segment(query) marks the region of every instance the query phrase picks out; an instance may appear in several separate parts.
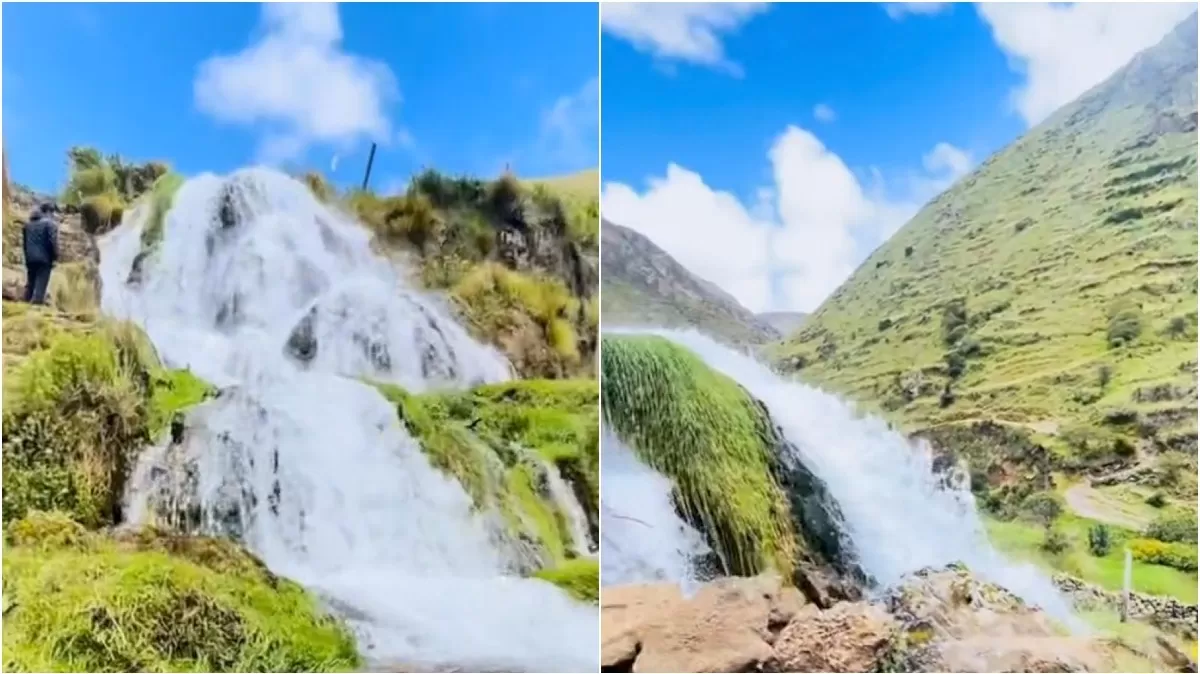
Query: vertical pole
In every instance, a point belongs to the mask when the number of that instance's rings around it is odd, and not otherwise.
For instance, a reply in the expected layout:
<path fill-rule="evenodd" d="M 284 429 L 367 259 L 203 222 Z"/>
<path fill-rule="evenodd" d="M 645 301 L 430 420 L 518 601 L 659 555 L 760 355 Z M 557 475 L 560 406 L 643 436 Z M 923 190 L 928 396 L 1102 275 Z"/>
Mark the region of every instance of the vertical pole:
<path fill-rule="evenodd" d="M 376 143 L 372 142 L 371 148 L 362 186 L 363 191 L 367 190 L 370 175 L 376 150 Z"/>
<path fill-rule="evenodd" d="M 1130 548 L 1125 548 L 1124 577 L 1122 599 L 1120 614 L 1120 620 L 1122 623 L 1127 622 L 1129 618 L 1131 585 L 1132 583 L 1132 557 Z"/>

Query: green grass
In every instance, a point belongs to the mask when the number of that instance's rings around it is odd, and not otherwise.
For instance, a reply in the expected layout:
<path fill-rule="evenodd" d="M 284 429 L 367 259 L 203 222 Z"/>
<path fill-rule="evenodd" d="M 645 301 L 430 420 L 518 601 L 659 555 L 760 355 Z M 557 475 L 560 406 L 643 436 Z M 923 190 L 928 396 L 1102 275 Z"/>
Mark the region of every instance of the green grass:
<path fill-rule="evenodd" d="M 175 194 L 185 181 L 183 177 L 175 173 L 167 173 L 154 182 L 149 195 L 149 206 L 151 210 L 141 235 L 141 243 L 143 251 L 153 249 L 163 238 L 166 217 L 172 206 Z"/>
<path fill-rule="evenodd" d="M 481 386 L 466 392 L 442 392 L 414 395 L 392 385 L 373 383 L 396 406 L 401 417 L 433 465 L 458 480 L 479 510 L 494 509 L 504 516 L 510 527 L 535 542 L 544 552 L 549 564 L 556 565 L 568 560 L 573 543 L 568 519 L 552 500 L 543 496 L 537 486 L 542 471 L 553 465 L 576 488 L 576 495 L 594 519 L 598 510 L 599 477 L 596 432 L 598 420 L 598 390 L 595 380 L 525 380 Z"/>
<path fill-rule="evenodd" d="M 1123 589 L 1124 544 L 1137 533 L 1110 526 L 1114 542 L 1109 553 L 1103 557 L 1092 557 L 1087 548 L 1087 529 L 1095 522 L 1070 515 L 1061 516 L 1056 526 L 1068 537 L 1070 548 L 1061 555 L 1052 555 L 1041 549 L 1045 529 L 1037 524 L 1020 520 L 1004 521 L 989 519 L 985 521 L 990 538 L 997 548 L 1017 559 L 1031 562 L 1049 571 L 1066 573 L 1109 590 Z M 1185 603 L 1193 604 L 1197 603 L 1197 575 L 1162 566 L 1148 564 L 1134 560 L 1133 565 L 1133 590 L 1143 593 L 1173 597 Z"/>
<path fill-rule="evenodd" d="M 18 521 L 9 526 L 14 545 L 5 545 L 3 557 L 4 587 L 3 659 L 5 671 L 188 671 L 354 671 L 360 666 L 353 639 L 348 630 L 323 612 L 316 600 L 295 583 L 271 575 L 262 564 L 229 542 L 215 539 L 175 537 L 146 531 L 117 540 L 71 528 L 72 522 L 64 517 L 34 515 L 32 523 Z"/>
<path fill-rule="evenodd" d="M 772 566 L 789 579 L 796 563 L 799 544 L 785 495 L 772 475 L 770 460 L 773 451 L 768 420 L 749 395 L 732 380 L 708 368 L 696 355 L 662 338 L 650 336 L 608 336 L 603 342 L 602 408 L 608 423 L 646 463 L 676 482 L 680 511 L 706 533 L 726 564 L 739 575 L 751 575 Z"/>
<path fill-rule="evenodd" d="M 6 360 L 3 424 L 3 502 L 5 523 L 32 510 L 63 510 L 91 528 L 114 523 L 126 478 L 139 452 L 159 436 L 176 412 L 204 398 L 209 387 L 189 374 L 164 370 L 146 336 L 130 324 L 108 321 L 82 321 L 48 310 L 10 310 L 5 303 L 6 332 L 12 329 L 16 335 L 5 335 L 6 356 L 10 345 L 21 355 Z"/>
<path fill-rule="evenodd" d="M 576 599 L 593 603 L 597 603 L 599 599 L 599 563 L 594 559 L 578 559 L 569 561 L 558 567 L 537 572 L 535 577 L 548 581 L 562 588 Z"/>

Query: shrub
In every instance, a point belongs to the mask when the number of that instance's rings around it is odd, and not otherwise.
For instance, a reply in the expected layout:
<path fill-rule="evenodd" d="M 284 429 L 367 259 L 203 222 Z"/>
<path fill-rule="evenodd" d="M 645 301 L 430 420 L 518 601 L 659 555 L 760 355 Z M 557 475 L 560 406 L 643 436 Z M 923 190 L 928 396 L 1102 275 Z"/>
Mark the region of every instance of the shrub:
<path fill-rule="evenodd" d="M 1170 319 L 1167 329 L 1168 336 L 1175 338 L 1186 336 L 1190 326 L 1187 320 L 1183 317 L 1176 316 Z"/>
<path fill-rule="evenodd" d="M 911 257 L 914 251 L 914 247 L 910 245 L 905 247 L 904 252 L 905 257 L 907 258 Z"/>
<path fill-rule="evenodd" d="M 1110 309 L 1107 335 L 1109 346 L 1114 348 L 1132 343 L 1141 333 L 1143 319 L 1141 309 L 1131 301 L 1124 300 L 1116 302 Z"/>
<path fill-rule="evenodd" d="M 80 207 L 81 219 L 84 230 L 90 234 L 97 235 L 104 234 L 120 224 L 124 213 L 125 204 L 118 195 L 111 191 L 85 198 Z"/>
<path fill-rule="evenodd" d="M 1098 384 L 1101 390 L 1104 390 L 1111 381 L 1113 373 L 1113 368 L 1108 364 L 1100 364 L 1097 369 L 1097 378 Z"/>
<path fill-rule="evenodd" d="M 884 318 L 878 322 L 878 330 L 881 332 L 886 330 L 893 325 L 893 321 L 889 318 Z"/>
<path fill-rule="evenodd" d="M 1021 507 L 1022 514 L 1046 526 L 1050 525 L 1061 515 L 1063 508 L 1061 497 L 1050 491 L 1033 492 L 1023 500 Z"/>
<path fill-rule="evenodd" d="M 1111 544 L 1108 527 L 1103 524 L 1096 524 L 1088 529 L 1088 545 L 1090 553 L 1094 556 L 1099 557 L 1104 557 L 1110 552 Z"/>
<path fill-rule="evenodd" d="M 965 298 L 959 297 L 948 301 L 943 308 L 942 321 L 942 328 L 943 340 L 946 345 L 952 345 L 965 336 L 968 323 L 968 317 Z"/>
<path fill-rule="evenodd" d="M 174 410 L 199 401 L 208 392 L 204 384 L 177 395 L 160 389 L 173 387 L 175 379 L 162 370 L 148 341 L 137 329 L 125 324 L 105 322 L 88 328 L 55 334 L 43 348 L 36 349 L 6 374 L 3 417 L 3 518 L 7 522 L 33 510 L 61 510 L 89 528 L 117 523 L 124 487 L 134 456 L 164 430 Z"/>
<path fill-rule="evenodd" d="M 944 357 L 947 367 L 947 375 L 952 378 L 958 378 L 966 370 L 966 359 L 958 350 L 953 350 L 946 353 Z"/>
<path fill-rule="evenodd" d="M 1145 537 L 1166 542 L 1181 543 L 1197 543 L 1197 517 L 1195 511 L 1179 511 L 1160 514 L 1147 528 L 1145 532 Z"/>
<path fill-rule="evenodd" d="M 1166 543 L 1160 540 L 1148 539 L 1135 539 L 1130 544 L 1131 556 L 1136 560 L 1151 564 L 1174 568 L 1187 572 L 1195 572 L 1197 568 L 1197 550 L 1195 544 Z"/>
<path fill-rule="evenodd" d="M 1069 549 L 1070 545 L 1069 541 L 1065 535 L 1058 529 L 1054 527 L 1047 527 L 1045 530 L 1043 540 L 1040 546 L 1042 550 L 1053 555 L 1058 555 L 1063 553 Z"/>
<path fill-rule="evenodd" d="M 1152 507 L 1157 508 L 1161 508 L 1165 506 L 1166 502 L 1166 497 L 1160 492 L 1156 491 L 1147 498 L 1145 502 Z"/>

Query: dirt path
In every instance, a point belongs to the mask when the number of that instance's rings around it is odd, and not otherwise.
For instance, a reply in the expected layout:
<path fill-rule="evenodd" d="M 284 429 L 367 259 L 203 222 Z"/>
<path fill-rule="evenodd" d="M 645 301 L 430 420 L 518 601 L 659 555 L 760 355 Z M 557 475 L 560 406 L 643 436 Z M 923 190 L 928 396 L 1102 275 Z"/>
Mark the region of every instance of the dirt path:
<path fill-rule="evenodd" d="M 1140 530 L 1150 523 L 1149 518 L 1129 511 L 1128 505 L 1123 503 L 1117 498 L 1103 493 L 1086 482 L 1081 482 L 1067 489 L 1063 494 L 1069 508 L 1081 517 L 1136 530 Z"/>

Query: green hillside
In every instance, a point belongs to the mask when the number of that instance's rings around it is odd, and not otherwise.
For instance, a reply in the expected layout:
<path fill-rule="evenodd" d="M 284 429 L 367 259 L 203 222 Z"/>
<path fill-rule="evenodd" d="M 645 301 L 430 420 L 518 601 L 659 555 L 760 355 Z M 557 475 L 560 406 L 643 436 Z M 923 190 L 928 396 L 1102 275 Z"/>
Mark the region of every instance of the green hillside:
<path fill-rule="evenodd" d="M 1195 450 L 1196 312 L 1196 25 L 1192 19 L 1105 82 L 996 155 L 928 205 L 866 261 L 777 352 L 783 364 L 807 378 L 880 407 L 911 428 L 972 419 L 996 419 L 1064 439 L 1075 425 L 1141 432 L 1156 447 Z"/>
<path fill-rule="evenodd" d="M 1197 415 L 1197 28 L 1195 14 L 1155 46 L 983 164 L 929 204 L 867 260 L 791 337 L 769 349 L 780 368 L 848 398 L 967 460 L 981 506 L 997 520 L 1038 519 L 1039 507 L 1051 502 L 1050 515 L 1032 530 L 1033 548 L 1049 565 L 1110 586 L 1120 578 L 1066 562 L 1072 550 L 1114 569 L 1120 566 L 1118 544 L 1097 558 L 1087 556 L 1090 527 L 1104 524 L 1122 535 L 1159 539 L 1133 547 L 1175 546 L 1170 559 L 1137 552 L 1135 559 L 1185 572 L 1160 590 L 1194 602 Z M 1048 525 L 1064 507 L 1083 524 L 1071 528 L 1058 519 L 1053 533 Z M 1172 521 L 1192 535 L 1162 534 Z"/>

